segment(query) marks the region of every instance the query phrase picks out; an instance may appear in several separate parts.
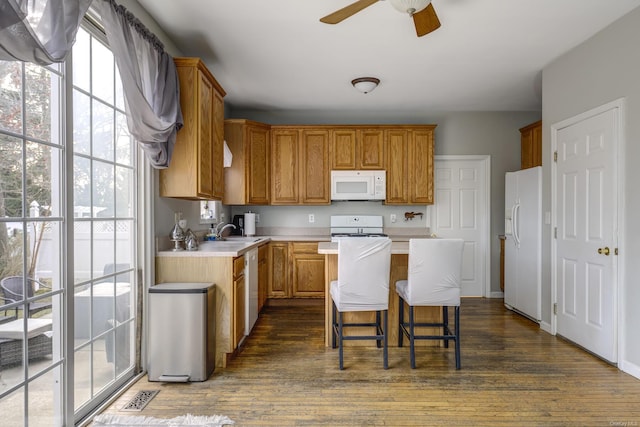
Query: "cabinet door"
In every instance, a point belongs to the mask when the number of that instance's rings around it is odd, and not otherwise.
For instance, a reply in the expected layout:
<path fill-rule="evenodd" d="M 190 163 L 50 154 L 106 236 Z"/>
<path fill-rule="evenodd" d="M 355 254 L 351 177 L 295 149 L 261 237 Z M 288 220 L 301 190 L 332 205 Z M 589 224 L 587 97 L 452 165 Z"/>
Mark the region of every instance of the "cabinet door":
<path fill-rule="evenodd" d="M 352 170 L 356 169 L 356 135 L 357 133 L 355 129 L 337 129 L 332 131 L 332 143 L 331 152 L 332 154 L 331 169 L 338 170 Z"/>
<path fill-rule="evenodd" d="M 198 125 L 199 129 L 198 134 L 198 171 L 197 175 L 198 189 L 198 196 L 205 198 L 209 198 L 213 196 L 213 177 L 212 173 L 213 145 L 213 125 L 212 121 L 213 105 L 213 94 L 214 90 L 212 84 L 203 73 L 198 71 L 198 89 L 197 93 L 199 106 L 198 110 Z"/>
<path fill-rule="evenodd" d="M 213 179 L 212 190 L 212 198 L 216 200 L 222 200 L 224 193 L 224 168 L 223 164 L 224 148 L 224 104 L 223 97 L 220 92 L 214 90 L 213 97 L 213 142 L 212 175 Z"/>
<path fill-rule="evenodd" d="M 287 205 L 298 204 L 300 200 L 299 193 L 299 181 L 298 177 L 299 169 L 298 163 L 299 153 L 299 131 L 290 129 L 274 129 L 272 132 L 271 153 L 272 151 L 271 184 L 271 204 L 276 205 Z"/>
<path fill-rule="evenodd" d="M 539 124 L 532 129 L 532 160 L 533 166 L 542 166 L 542 127 L 540 121 Z"/>
<path fill-rule="evenodd" d="M 409 131 L 400 129 L 398 130 L 387 130 L 385 137 L 387 151 L 386 154 L 387 163 L 386 186 L 386 204 L 408 204 L 409 174 L 408 164 L 409 142 Z"/>
<path fill-rule="evenodd" d="M 317 130 L 303 130 L 301 134 L 300 149 L 300 174 L 301 178 L 300 185 L 300 202 L 303 204 L 330 204 L 330 177 L 329 154 L 329 130 L 319 129 Z"/>
<path fill-rule="evenodd" d="M 357 156 L 357 163 L 356 168 L 360 169 L 381 170 L 385 168 L 384 157 L 384 131 L 377 129 L 363 129 L 358 131 Z"/>
<path fill-rule="evenodd" d="M 248 126 L 247 131 L 248 151 L 247 160 L 249 163 L 247 180 L 249 187 L 247 192 L 248 196 L 247 204 L 269 204 L 269 194 L 270 190 L 269 181 L 270 172 L 269 137 L 269 130 L 265 128 L 253 126 Z"/>
<path fill-rule="evenodd" d="M 290 297 L 291 294 L 289 285 L 288 254 L 288 243 L 271 242 L 269 245 L 269 255 L 270 261 L 268 297 L 271 298 L 285 298 Z"/>
<path fill-rule="evenodd" d="M 317 243 L 303 243 L 295 242 L 290 244 L 291 249 L 292 287 L 292 297 L 324 297 L 325 292 L 324 263 L 325 256 L 317 253 Z"/>
<path fill-rule="evenodd" d="M 241 276 L 234 280 L 234 348 L 237 348 L 240 342 L 244 336 L 246 319 L 245 318 L 246 293 L 245 286 L 245 276 Z"/>
<path fill-rule="evenodd" d="M 542 165 L 542 125 L 541 121 L 538 121 L 520 129 L 521 135 L 521 169 L 524 169 Z"/>
<path fill-rule="evenodd" d="M 433 159 L 433 130 L 413 130 L 410 142 L 410 157 L 409 161 L 410 177 L 409 185 L 410 191 L 410 203 L 419 204 L 432 204 L 434 188 L 433 181 L 434 168 Z"/>
<path fill-rule="evenodd" d="M 268 292 L 269 265 L 268 262 L 268 245 L 265 244 L 259 247 L 258 252 L 258 311 L 260 312 L 266 303 Z"/>
<path fill-rule="evenodd" d="M 159 193 L 161 197 L 172 197 L 192 200 L 209 199 L 213 197 L 212 155 L 213 127 L 212 117 L 214 85 L 212 77 L 202 62 L 196 58 L 175 58 L 176 68 L 180 84 L 180 102 L 185 126 L 176 134 L 176 141 L 169 167 L 161 170 L 159 180 Z"/>

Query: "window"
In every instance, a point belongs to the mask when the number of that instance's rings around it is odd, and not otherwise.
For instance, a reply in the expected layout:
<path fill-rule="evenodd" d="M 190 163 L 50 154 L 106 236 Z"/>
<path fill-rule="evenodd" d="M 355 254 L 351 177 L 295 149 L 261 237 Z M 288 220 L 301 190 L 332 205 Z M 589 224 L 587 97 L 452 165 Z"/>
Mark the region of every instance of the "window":
<path fill-rule="evenodd" d="M 127 130 L 121 84 L 113 56 L 97 31 L 86 27 L 79 30 L 71 59 L 63 65 L 43 67 L 25 63 L 0 61 L 0 282 L 0 411 L 3 425 L 56 425 L 73 424 L 74 415 L 64 412 L 73 406 L 76 419 L 85 415 L 133 375 L 135 333 L 136 244 L 137 150 Z M 73 383 L 63 375 L 66 363 L 74 375 Z M 75 322 L 65 322 L 63 316 L 72 314 Z M 73 127 L 66 129 L 67 118 L 72 118 Z M 73 396 L 73 402 L 63 402 L 63 396 Z"/>

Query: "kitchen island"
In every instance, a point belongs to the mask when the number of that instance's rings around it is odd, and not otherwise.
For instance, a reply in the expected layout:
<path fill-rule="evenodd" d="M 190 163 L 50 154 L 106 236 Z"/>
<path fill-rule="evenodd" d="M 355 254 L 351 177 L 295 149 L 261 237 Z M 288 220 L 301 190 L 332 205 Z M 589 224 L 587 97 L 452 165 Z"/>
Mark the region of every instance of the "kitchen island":
<path fill-rule="evenodd" d="M 409 245 L 409 241 L 392 241 L 392 251 L 389 288 L 388 333 L 388 345 L 392 347 L 397 346 L 399 324 L 398 320 L 399 306 L 398 296 L 395 290 L 395 283 L 399 280 L 405 280 L 407 276 Z M 318 242 L 318 253 L 325 255 L 325 345 L 330 347 L 332 328 L 331 324 L 332 312 L 332 302 L 329 289 L 330 282 L 337 279 L 338 263 L 338 242 Z M 415 307 L 415 317 L 417 322 L 439 322 L 441 318 L 441 311 L 439 307 Z M 358 313 L 345 313 L 345 322 L 372 322 L 374 318 L 374 312 L 362 312 Z M 346 341 L 343 345 L 375 346 L 375 341 L 357 341 Z M 417 340 L 415 346 L 438 346 L 440 341 Z M 344 334 L 348 335 L 353 332 L 346 328 Z"/>
<path fill-rule="evenodd" d="M 185 282 L 208 282 L 216 284 L 216 367 L 226 367 L 227 360 L 236 350 L 245 330 L 245 309 L 244 254 L 255 248 L 259 248 L 267 244 L 271 239 L 263 237 L 239 237 L 221 241 L 201 242 L 197 251 L 158 251 L 156 258 L 156 283 Z M 180 316 L 180 313 L 167 313 L 167 315 Z"/>

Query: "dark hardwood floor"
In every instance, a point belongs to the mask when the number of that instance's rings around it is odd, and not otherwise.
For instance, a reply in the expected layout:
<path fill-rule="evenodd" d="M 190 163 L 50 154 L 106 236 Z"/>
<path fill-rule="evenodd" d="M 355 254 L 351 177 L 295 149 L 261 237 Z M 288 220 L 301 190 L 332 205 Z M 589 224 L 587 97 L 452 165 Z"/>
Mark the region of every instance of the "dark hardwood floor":
<path fill-rule="evenodd" d="M 234 420 L 238 426 L 363 426 L 376 425 L 399 426 L 512 426 L 636 426 L 640 424 L 640 381 L 567 342 L 541 331 L 536 324 L 505 309 L 502 300 L 464 299 L 461 310 L 462 369 L 456 372 L 453 348 L 421 347 L 416 349 L 417 369 L 410 370 L 408 348 L 389 348 L 389 370 L 383 370 L 381 350 L 371 347 L 345 348 L 345 370 L 339 371 L 337 351 L 323 346 L 323 305 L 267 306 L 240 352 L 224 370 L 216 370 L 208 382 L 177 384 L 150 383 L 144 378 L 127 391 L 104 412 L 134 415 L 120 410 L 139 390 L 161 390 L 139 415 L 168 418 L 188 413 L 200 415 L 224 414 Z"/>

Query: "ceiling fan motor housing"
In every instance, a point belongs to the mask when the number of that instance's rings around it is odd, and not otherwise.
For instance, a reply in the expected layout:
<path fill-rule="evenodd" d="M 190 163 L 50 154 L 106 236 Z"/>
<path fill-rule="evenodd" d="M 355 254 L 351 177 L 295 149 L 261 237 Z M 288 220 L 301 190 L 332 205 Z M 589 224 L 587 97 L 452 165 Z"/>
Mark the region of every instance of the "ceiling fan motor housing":
<path fill-rule="evenodd" d="M 407 13 L 410 15 L 419 12 L 427 7 L 431 2 L 431 0 L 389 0 L 393 7 L 399 11 L 403 13 Z"/>

